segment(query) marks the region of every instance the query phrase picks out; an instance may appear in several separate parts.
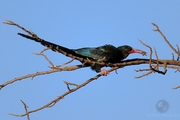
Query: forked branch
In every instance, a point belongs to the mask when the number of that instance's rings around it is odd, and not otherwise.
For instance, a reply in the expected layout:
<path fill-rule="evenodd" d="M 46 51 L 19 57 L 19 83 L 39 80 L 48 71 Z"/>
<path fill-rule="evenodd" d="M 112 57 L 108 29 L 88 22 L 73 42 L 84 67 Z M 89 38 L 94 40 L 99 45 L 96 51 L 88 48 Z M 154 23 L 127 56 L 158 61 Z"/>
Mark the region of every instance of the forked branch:
<path fill-rule="evenodd" d="M 39 53 L 35 53 L 36 55 L 40 55 L 44 57 L 48 62 L 51 66 L 50 67 L 51 69 L 46 71 L 38 72 L 19 77 L 12 80 L 8 81 L 5 83 L 0 85 L 0 90 L 4 87 L 17 81 L 23 80 L 27 78 L 32 78 L 32 79 L 36 76 L 48 74 L 56 72 L 66 71 L 75 70 L 80 68 L 87 67 L 86 64 L 87 63 L 90 65 L 95 65 L 95 64 L 103 66 L 107 66 L 112 67 L 108 72 L 116 71 L 117 69 L 122 68 L 127 66 L 144 64 L 148 64 L 149 66 L 148 68 L 136 70 L 136 72 L 143 72 L 145 71 L 146 73 L 141 75 L 135 78 L 140 78 L 148 75 L 154 72 L 156 72 L 165 75 L 167 70 L 167 68 L 172 68 L 177 70 L 175 71 L 180 71 L 180 63 L 179 59 L 180 55 L 180 51 L 178 45 L 176 45 L 177 49 L 177 50 L 173 47 L 155 23 L 151 24 L 157 28 L 153 31 L 158 31 L 165 41 L 174 52 L 178 55 L 177 60 L 174 60 L 174 54 L 172 54 L 172 60 L 165 60 L 159 59 L 156 49 L 154 47 L 154 52 L 156 56 L 156 59 L 152 59 L 152 56 L 153 52 L 151 47 L 140 40 L 139 41 L 145 46 L 149 48 L 150 52 L 150 54 L 149 59 L 137 59 L 139 58 L 133 59 L 125 60 L 118 63 L 112 64 L 113 63 L 96 62 L 92 60 L 85 58 L 73 55 L 61 50 L 57 51 L 67 56 L 72 58 L 73 59 L 61 65 L 54 65 L 43 52 L 49 49 L 50 48 L 46 48 Z M 24 106 L 26 112 L 23 114 L 12 114 L 10 115 L 22 117 L 23 116 L 27 116 L 28 120 L 30 119 L 29 114 L 35 112 L 39 111 L 45 108 L 49 108 L 54 106 L 55 104 L 66 96 L 85 86 L 91 82 L 98 79 L 98 78 L 102 76 L 102 74 L 99 74 L 85 81 L 84 83 L 80 84 L 73 83 L 65 81 L 63 82 L 66 84 L 68 91 L 67 91 L 58 97 L 46 104 L 45 105 L 33 110 L 28 111 L 27 109 L 27 105 L 21 100 Z M 12 21 L 7 20 L 7 21 L 2 23 L 7 24 L 15 26 L 21 29 L 27 33 L 29 34 L 27 35 L 21 33 L 17 33 L 20 35 L 28 39 L 42 40 L 44 39 L 39 38 L 36 34 L 29 30 L 28 30 Z M 75 59 L 83 63 L 80 65 L 68 66 L 64 66 L 67 65 Z M 165 71 L 160 71 L 158 67 L 163 67 Z M 180 86 L 176 87 L 172 89 L 176 89 L 180 88 Z M 74 86 L 71 90 L 70 86 Z"/>

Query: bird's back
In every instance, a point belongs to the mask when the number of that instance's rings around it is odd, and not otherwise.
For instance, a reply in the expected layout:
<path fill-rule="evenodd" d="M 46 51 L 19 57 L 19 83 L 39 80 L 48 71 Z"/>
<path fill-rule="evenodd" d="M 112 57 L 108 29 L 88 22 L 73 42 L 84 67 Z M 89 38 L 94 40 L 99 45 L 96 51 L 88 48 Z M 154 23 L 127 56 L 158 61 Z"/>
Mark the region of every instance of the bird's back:
<path fill-rule="evenodd" d="M 77 49 L 74 49 L 75 53 L 83 56 L 87 56 L 86 57 L 94 59 L 95 61 L 102 62 L 107 62 L 114 63 L 118 62 L 123 59 L 122 56 L 122 52 L 118 49 L 112 45 L 103 45 L 105 46 L 95 47 L 89 47 Z"/>

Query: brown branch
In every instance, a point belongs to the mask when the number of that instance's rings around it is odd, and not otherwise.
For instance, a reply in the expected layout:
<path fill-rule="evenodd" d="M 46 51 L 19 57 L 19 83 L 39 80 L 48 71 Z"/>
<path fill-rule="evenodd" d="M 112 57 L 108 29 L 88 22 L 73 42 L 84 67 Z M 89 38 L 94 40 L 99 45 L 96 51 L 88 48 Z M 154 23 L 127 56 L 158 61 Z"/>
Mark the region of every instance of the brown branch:
<path fill-rule="evenodd" d="M 34 33 L 33 32 L 28 30 L 21 26 L 13 22 L 14 21 L 7 20 L 6 22 L 2 22 L 5 24 L 12 25 L 17 27 L 28 33 L 29 35 L 21 34 L 23 33 L 17 33 L 23 37 L 25 37 L 25 38 L 37 41 L 46 41 L 40 38 Z M 97 62 L 92 61 L 88 59 L 83 58 L 83 56 L 79 57 L 81 56 L 76 56 L 66 52 L 67 51 L 64 51 L 60 49 L 56 50 L 58 49 L 55 50 L 51 48 L 53 50 L 60 53 L 64 54 L 64 55 L 80 61 L 83 63 L 87 63 L 91 65 L 95 64 Z M 32 36 L 29 36 L 30 34 Z M 104 64 L 105 66 L 105 63 Z"/>
<path fill-rule="evenodd" d="M 30 120 L 30 116 L 29 116 L 27 108 L 29 107 L 25 104 L 25 101 L 24 103 L 22 99 L 21 101 L 24 106 L 25 111 L 27 115 L 26 115 L 28 120 Z M 16 116 L 16 114 L 10 114 L 8 115 Z"/>
<path fill-rule="evenodd" d="M 152 61 L 152 48 L 148 45 L 143 42 L 141 41 L 143 40 L 139 40 L 142 44 L 150 49 L 150 57 L 149 61 L 150 65 Z"/>
<path fill-rule="evenodd" d="M 150 74 L 153 72 L 155 72 L 165 75 L 167 71 L 166 69 L 167 65 L 166 60 L 164 63 L 164 73 L 163 71 L 159 71 L 159 62 L 158 55 L 155 48 L 154 49 L 156 57 L 156 65 L 153 69 L 152 64 L 152 48 L 146 44 L 144 43 L 140 40 L 139 40 L 142 44 L 150 49 L 150 56 L 149 63 L 150 71 L 145 74 L 144 74 L 140 76 L 136 76 L 135 78 L 141 78 Z M 138 72 L 140 71 L 138 70 L 137 70 Z"/>
<path fill-rule="evenodd" d="M 152 48 L 146 44 L 139 40 L 142 44 L 150 49 L 150 59 L 133 59 L 122 61 L 119 63 L 111 64 L 113 63 L 96 62 L 91 60 L 91 59 L 79 57 L 80 56 L 75 56 L 66 52 L 62 50 L 56 50 L 59 52 L 67 56 L 72 58 L 72 60 L 63 64 L 58 66 L 54 66 L 54 65 L 43 53 L 47 48 L 36 55 L 41 55 L 45 57 L 45 58 L 51 65 L 52 70 L 42 72 L 38 72 L 33 74 L 28 74 L 28 75 L 13 79 L 1 85 L 0 84 L 0 89 L 7 85 L 17 81 L 20 80 L 27 78 L 32 77 L 32 78 L 39 75 L 49 74 L 55 72 L 65 71 L 70 70 L 75 70 L 79 68 L 86 67 L 87 67 L 86 64 L 93 65 L 97 64 L 97 65 L 113 67 L 108 72 L 116 71 L 118 69 L 126 66 L 144 64 L 149 64 L 150 69 L 141 69 L 136 71 L 136 72 L 143 71 L 148 71 L 147 73 L 140 76 L 138 76 L 138 78 L 149 75 L 150 74 L 153 72 L 156 72 L 161 74 L 165 74 L 167 70 L 170 66 L 168 65 L 175 65 L 180 66 L 180 61 L 175 61 L 174 60 L 174 54 L 173 56 L 173 60 L 159 60 L 158 57 L 156 50 L 157 49 L 154 49 L 156 57 L 156 60 L 152 59 Z M 27 107 L 25 103 L 22 101 L 21 101 L 23 104 L 25 108 L 26 113 L 22 114 L 12 114 L 10 115 L 18 116 L 20 117 L 25 116 L 29 117 L 29 114 L 35 112 L 36 112 L 45 108 L 49 108 L 52 107 L 59 101 L 66 96 L 75 91 L 85 86 L 86 85 L 102 76 L 102 74 L 99 74 L 79 85 L 65 81 L 64 82 L 67 86 L 68 91 L 63 94 L 45 105 L 36 109 L 29 111 L 27 111 Z M 23 27 L 11 21 L 7 21 L 2 23 L 16 26 L 29 34 L 30 35 L 26 35 L 21 33 L 18 34 L 25 38 L 39 41 L 43 41 L 43 39 L 39 38 L 36 34 L 31 31 L 27 30 Z M 179 48 L 177 45 L 177 50 L 171 45 L 164 35 L 160 30 L 158 26 L 154 23 L 152 23 L 156 28 L 157 29 L 153 31 L 158 31 L 163 37 L 166 42 L 174 51 L 174 52 L 178 54 L 178 60 L 179 60 L 180 52 L 179 53 Z M 82 65 L 70 66 L 65 67 L 63 68 L 59 68 L 73 61 L 74 59 L 78 60 L 82 62 Z M 160 65 L 162 67 L 163 66 L 164 68 L 164 72 L 159 70 Z M 70 89 L 70 85 L 76 86 L 72 89 Z M 179 86 L 175 88 L 172 89 L 175 89 L 180 88 Z"/>
<path fill-rule="evenodd" d="M 80 85 L 74 84 L 76 83 L 72 83 L 65 81 L 64 82 L 67 86 L 67 88 L 70 92 L 71 90 L 69 86 L 70 85 L 78 87 Z"/>
<path fill-rule="evenodd" d="M 149 61 L 150 71 L 146 73 L 139 76 L 135 76 L 135 78 L 141 78 L 145 76 L 147 76 L 153 72 L 153 69 L 151 63 L 152 65 L 152 48 L 148 45 L 144 43 L 140 40 L 139 40 L 143 45 L 149 48 L 150 52 L 150 57 Z M 156 65 L 158 62 L 157 60 Z"/>
<path fill-rule="evenodd" d="M 57 51 L 67 56 L 80 61 L 83 63 L 87 63 L 91 65 L 95 65 L 95 64 L 103 66 L 115 67 L 119 66 L 118 62 L 117 64 L 113 64 L 109 63 L 107 64 L 103 62 L 98 62 L 92 61 L 86 58 L 87 59 L 85 59 L 81 57 L 74 56 L 71 54 L 69 54 L 60 50 L 61 51 Z M 25 38 L 31 39 L 35 39 L 41 41 L 42 41 L 42 39 L 38 37 L 37 36 L 37 35 L 32 32 L 27 30 L 21 26 L 11 21 L 6 20 L 8 21 L 4 22 L 3 23 L 16 26 L 21 29 L 25 31 L 26 32 L 32 36 L 25 35 L 23 35 L 27 37 Z M 170 62 L 174 64 L 174 63 L 177 64 L 175 62 Z M 169 60 L 167 63 L 168 65 Z M 151 57 L 150 61 L 152 59 Z M 161 60 L 160 62 L 162 62 Z"/>
<path fill-rule="evenodd" d="M 48 62 L 51 66 L 50 68 L 54 69 L 58 69 L 56 68 L 60 69 L 59 68 L 60 67 L 64 66 L 70 63 L 75 59 L 73 57 L 71 60 L 60 65 L 55 66 L 45 54 L 42 53 L 50 48 L 46 48 L 44 49 L 39 53 L 34 53 L 32 54 L 39 55 L 40 55 L 44 57 Z"/>
<path fill-rule="evenodd" d="M 144 68 L 146 69 L 141 69 L 135 70 L 135 72 L 139 72 L 146 71 L 150 71 L 150 68 Z"/>
<path fill-rule="evenodd" d="M 92 78 L 91 78 L 83 83 L 79 85 L 78 85 L 74 88 L 69 90 L 60 96 L 59 96 L 55 99 L 43 106 L 33 110 L 29 111 L 27 112 L 29 113 L 19 114 L 13 114 L 13 116 L 15 116 L 22 117 L 30 114 L 31 113 L 36 112 L 45 108 L 49 108 L 52 107 L 59 101 L 69 94 L 76 91 L 77 90 L 83 87 L 89 83 L 97 79 L 103 75 L 99 74 L 97 75 Z M 111 72 L 118 69 L 118 67 L 114 67 L 109 70 L 107 71 L 110 72 Z"/>
<path fill-rule="evenodd" d="M 74 62 L 74 58 L 71 59 L 71 60 L 67 62 L 60 65 L 57 65 L 57 67 L 61 67 L 66 65 L 72 62 L 73 60 Z"/>
<path fill-rule="evenodd" d="M 135 76 L 135 78 L 141 78 L 145 76 L 147 76 L 153 72 L 151 69 L 150 71 L 146 73 L 139 76 Z"/>
<path fill-rule="evenodd" d="M 178 62 L 180 55 L 180 50 L 178 45 L 176 43 L 178 55 L 177 60 Z"/>
<path fill-rule="evenodd" d="M 173 90 L 180 88 L 180 86 L 178 86 L 174 88 L 171 89 L 175 89 Z"/>
<path fill-rule="evenodd" d="M 29 34 L 33 36 L 35 36 L 35 35 L 32 31 L 28 30 L 27 30 L 23 27 L 17 24 L 12 21 L 8 20 L 7 20 L 2 23 L 12 25 L 16 26 Z"/>
<path fill-rule="evenodd" d="M 158 26 L 159 25 L 157 25 L 154 23 L 151 24 L 156 27 L 156 29 L 152 31 L 156 31 L 159 32 L 162 37 L 163 37 L 165 41 L 173 51 L 177 54 L 179 55 L 177 56 L 180 56 L 180 52 L 179 54 L 178 52 L 170 43 L 167 39 L 166 37 L 161 31 Z"/>
<path fill-rule="evenodd" d="M 89 67 L 88 66 L 76 65 L 74 66 L 67 66 L 62 68 L 58 68 L 46 71 L 38 72 L 31 74 L 30 74 L 16 78 L 15 78 L 0 85 L 0 90 L 4 87 L 17 81 L 19 81 L 23 79 L 29 78 L 41 75 L 48 74 L 56 72 L 66 71 L 70 71 L 85 67 Z M 147 59 L 139 59 L 135 58 L 137 59 L 132 59 L 121 61 L 120 63 L 110 64 L 112 63 L 107 63 L 106 67 L 107 66 L 112 67 L 116 67 L 120 68 L 121 67 L 125 67 L 135 65 L 145 64 L 149 64 L 149 61 L 151 60 Z M 167 65 L 173 65 L 180 66 L 180 61 L 166 60 L 158 60 L 159 65 L 164 65 L 165 61 Z M 152 58 L 151 64 L 156 64 L 157 62 L 157 60 L 153 60 Z M 102 65 L 105 63 L 96 63 Z"/>
<path fill-rule="evenodd" d="M 58 68 L 46 71 L 38 72 L 31 74 L 30 74 L 23 76 L 15 78 L 4 83 L 0 85 L 0 90 L 4 87 L 15 82 L 20 81 L 27 78 L 34 78 L 36 76 L 48 74 L 56 72 L 66 71 L 70 71 L 75 70 L 86 66 L 78 65 L 74 65 L 76 66 L 67 66 L 63 68 Z"/>
<path fill-rule="evenodd" d="M 174 60 L 174 54 L 172 52 L 172 60 Z"/>
<path fill-rule="evenodd" d="M 164 71 L 160 71 L 159 68 L 159 64 L 157 61 L 156 67 L 156 68 L 155 70 L 152 66 L 151 68 L 153 71 L 164 75 L 165 75 L 167 71 L 166 67 L 167 69 L 167 65 L 165 61 L 164 64 Z M 158 62 L 158 55 L 155 48 L 154 49 L 156 57 L 156 59 Z"/>
<path fill-rule="evenodd" d="M 50 48 L 46 48 L 44 49 L 39 53 L 34 53 L 32 54 L 43 56 L 48 62 L 53 68 L 54 66 L 54 65 L 48 58 L 45 54 L 42 53 Z"/>
<path fill-rule="evenodd" d="M 154 50 L 156 57 L 157 62 L 158 60 L 158 55 L 155 47 L 154 46 Z M 159 70 L 159 63 L 158 62 L 156 63 L 157 67 L 156 70 Z"/>

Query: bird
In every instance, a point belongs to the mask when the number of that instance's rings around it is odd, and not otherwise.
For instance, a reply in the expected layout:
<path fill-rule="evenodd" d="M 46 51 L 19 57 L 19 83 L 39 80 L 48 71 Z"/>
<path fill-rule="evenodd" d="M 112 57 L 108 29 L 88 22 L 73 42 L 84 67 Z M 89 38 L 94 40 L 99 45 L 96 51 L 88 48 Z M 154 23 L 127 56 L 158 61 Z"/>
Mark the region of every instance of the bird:
<path fill-rule="evenodd" d="M 92 58 L 93 60 L 97 62 L 114 63 L 118 63 L 124 59 L 128 57 L 129 54 L 138 53 L 144 55 L 146 55 L 146 53 L 145 51 L 133 48 L 132 47 L 128 45 L 124 45 L 117 47 L 114 46 L 109 44 L 107 44 L 102 46 L 96 47 L 89 47 L 77 49 L 74 49 L 72 50 L 76 52 L 74 53 L 80 54 L 80 55 Z M 91 66 L 91 69 L 96 71 L 97 72 L 102 72 L 105 77 L 108 73 L 107 71 L 103 69 L 101 71 L 102 66 L 98 65 L 93 65 L 95 66 Z"/>
<path fill-rule="evenodd" d="M 106 44 L 102 46 L 96 47 L 86 47 L 75 49 L 70 49 L 66 47 L 49 42 L 40 38 L 36 38 L 20 33 L 17 34 L 23 37 L 27 38 L 36 42 L 38 42 L 54 51 L 62 53 L 64 52 L 65 53 L 71 54 L 75 56 L 84 58 L 85 59 L 89 59 L 96 62 L 114 63 L 117 63 L 128 57 L 129 54 L 137 53 L 139 54 L 146 55 L 146 53 L 145 51 L 133 48 L 132 47 L 128 45 L 124 45 L 117 47 L 114 46 L 109 44 Z M 107 70 L 103 69 L 101 69 L 103 66 L 95 64 L 96 65 L 90 65 L 86 64 L 86 65 L 91 67 L 91 69 L 97 72 L 101 72 L 103 76 L 108 76 L 106 75 L 110 73 Z"/>

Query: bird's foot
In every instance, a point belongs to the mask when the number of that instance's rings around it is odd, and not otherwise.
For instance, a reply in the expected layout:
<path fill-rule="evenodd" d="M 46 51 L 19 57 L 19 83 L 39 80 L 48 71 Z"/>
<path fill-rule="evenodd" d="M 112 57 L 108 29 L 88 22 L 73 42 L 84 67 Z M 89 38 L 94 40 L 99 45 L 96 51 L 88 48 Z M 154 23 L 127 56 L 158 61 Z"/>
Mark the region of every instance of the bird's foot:
<path fill-rule="evenodd" d="M 103 69 L 102 68 L 101 72 L 103 76 L 107 76 L 109 73 L 107 70 Z"/>

